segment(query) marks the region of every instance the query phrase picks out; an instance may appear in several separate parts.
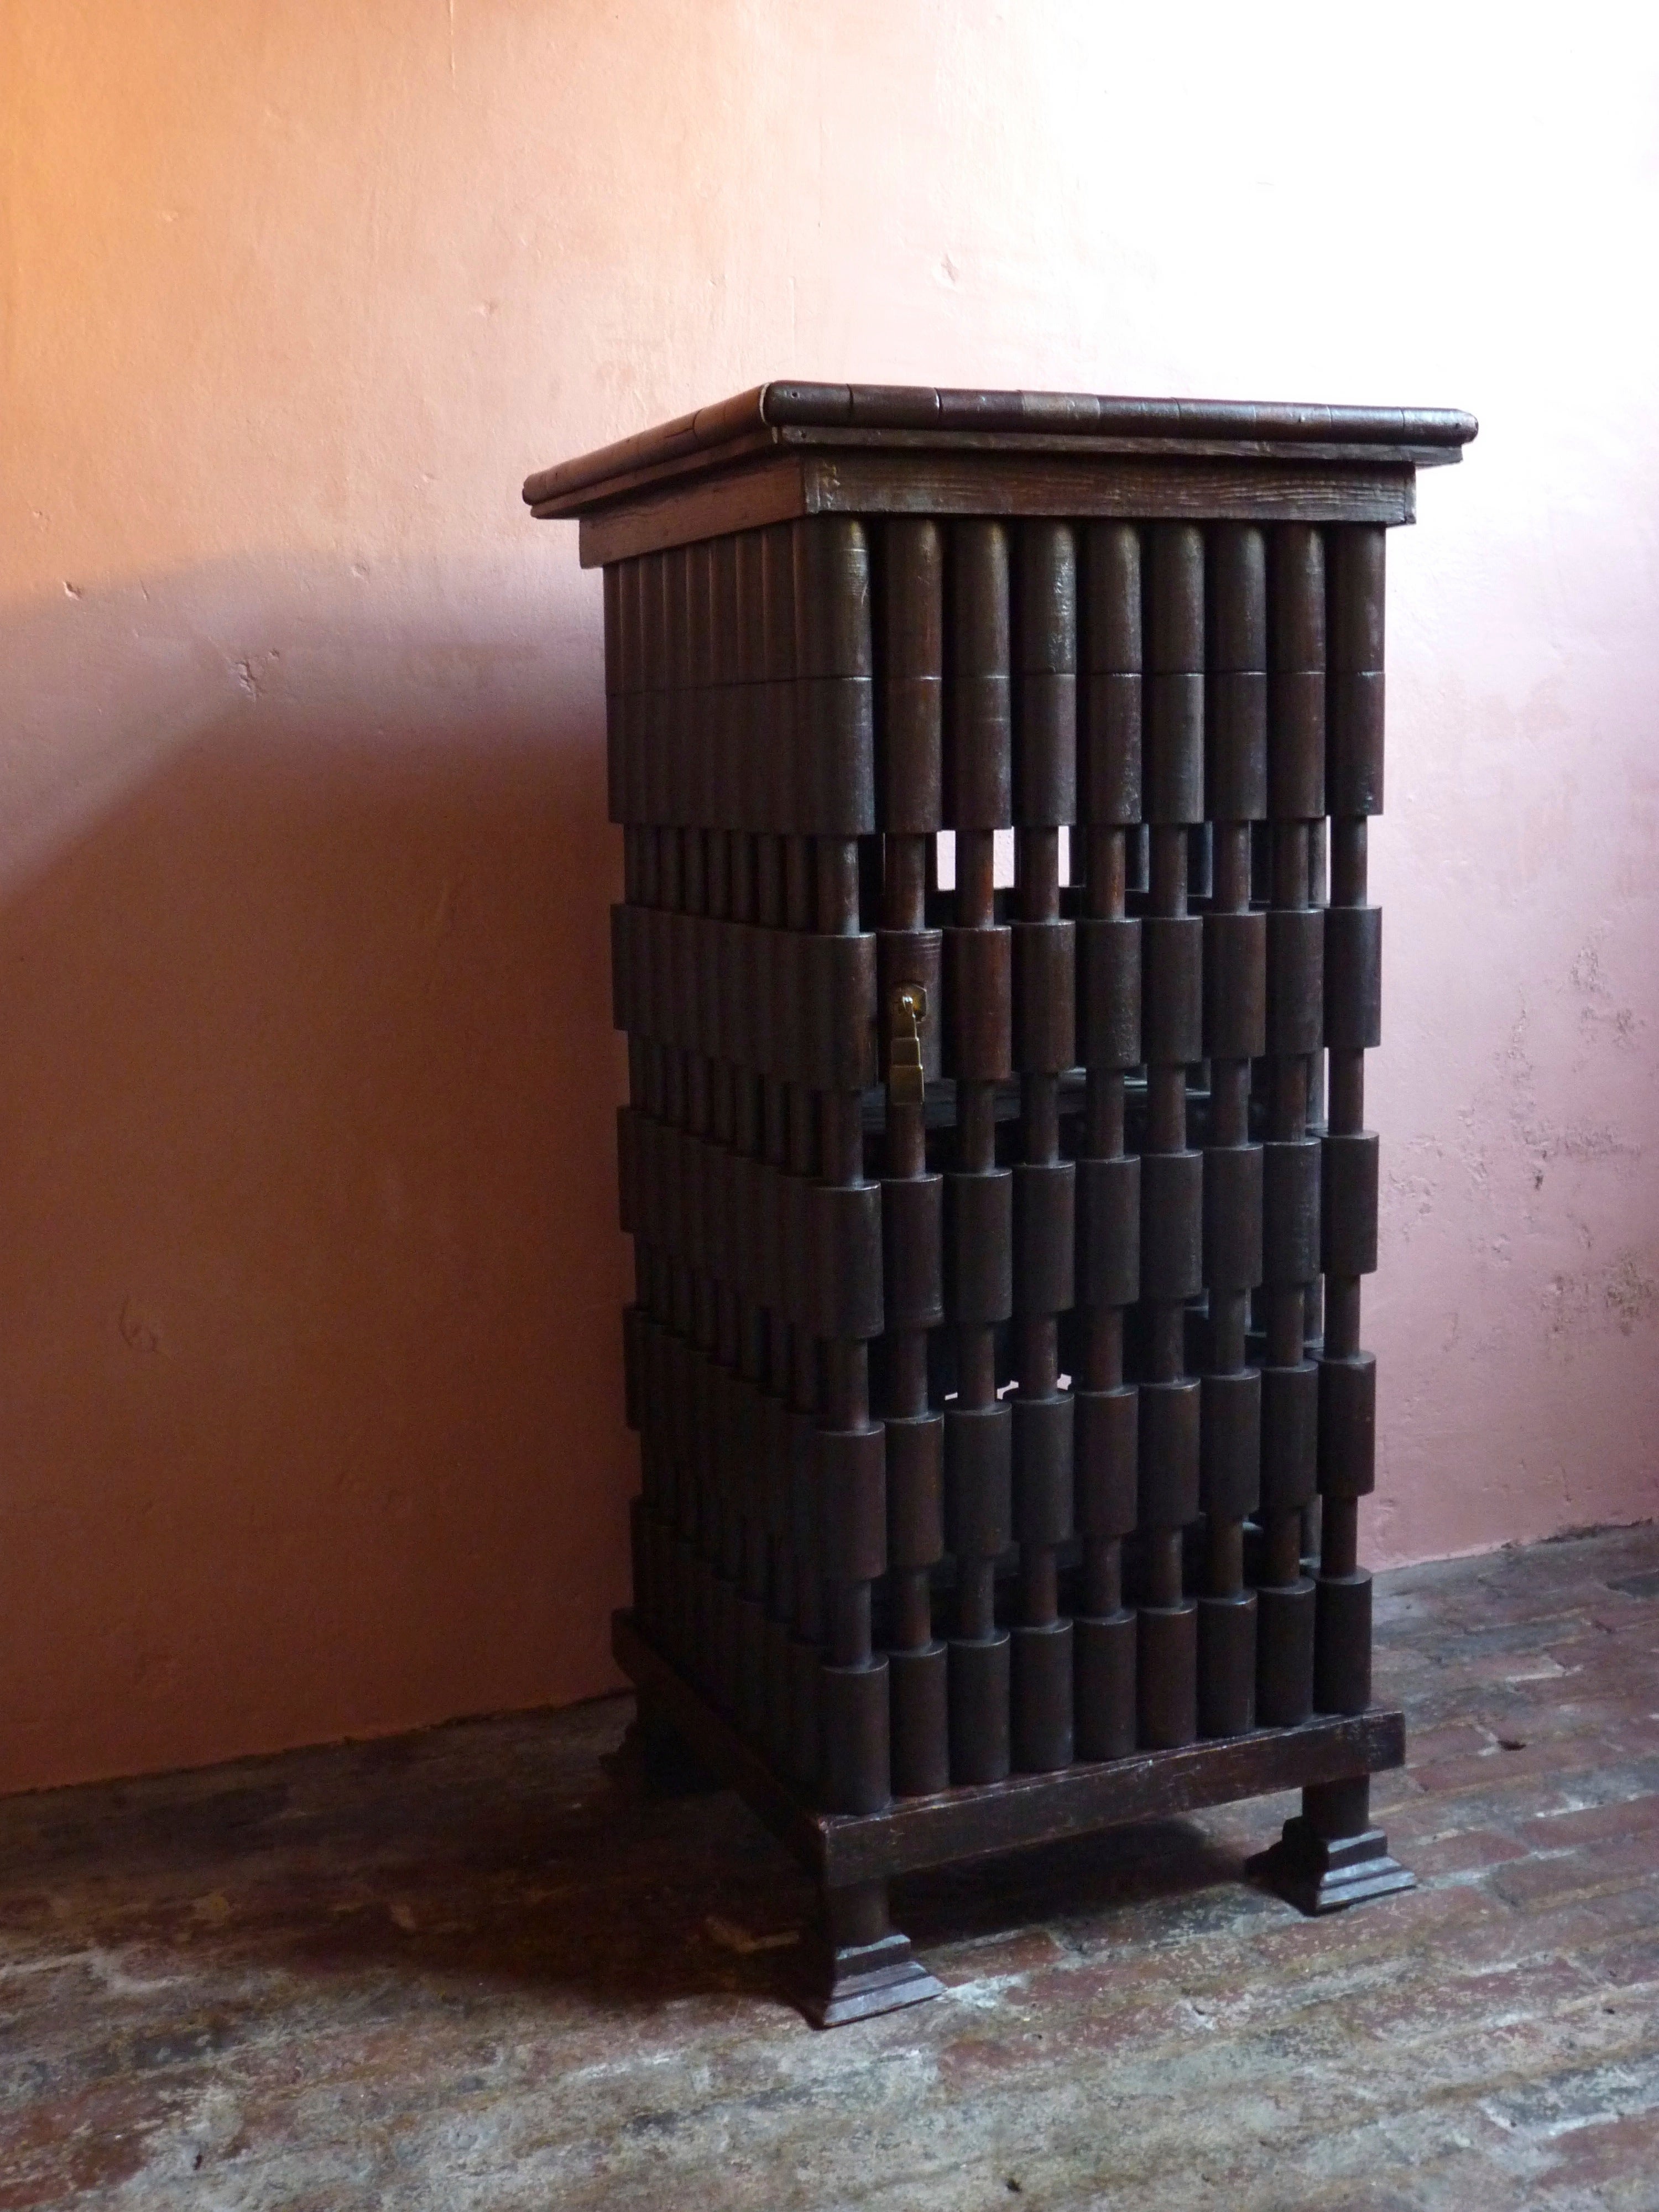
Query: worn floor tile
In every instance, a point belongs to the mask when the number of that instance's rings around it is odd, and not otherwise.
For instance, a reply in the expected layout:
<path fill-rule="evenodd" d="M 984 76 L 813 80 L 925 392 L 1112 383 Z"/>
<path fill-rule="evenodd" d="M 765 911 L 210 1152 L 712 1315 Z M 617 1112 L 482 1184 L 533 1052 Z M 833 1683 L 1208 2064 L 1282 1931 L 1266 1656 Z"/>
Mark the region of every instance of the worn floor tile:
<path fill-rule="evenodd" d="M 905 1881 L 897 1910 L 947 1989 L 933 2004 L 820 2036 L 787 2003 L 788 1972 L 811 1900 L 800 1875 L 730 1796 L 653 1802 L 608 1761 L 629 1716 L 626 1700 L 0 1804 L 0 2208 L 207 2208 L 207 2212 L 664 2211 L 702 2204 L 742 2212 L 983 2212 L 1014 2205 L 1133 2212 L 1659 2212 L 1659 1529 L 1649 1527 L 1402 1571 L 1378 1582 L 1379 1695 L 1407 1707 L 1411 1764 L 1376 1796 L 1419 1890 L 1316 1923 L 1241 1882 L 1242 1862 L 1295 1806 L 1281 1798 Z"/>

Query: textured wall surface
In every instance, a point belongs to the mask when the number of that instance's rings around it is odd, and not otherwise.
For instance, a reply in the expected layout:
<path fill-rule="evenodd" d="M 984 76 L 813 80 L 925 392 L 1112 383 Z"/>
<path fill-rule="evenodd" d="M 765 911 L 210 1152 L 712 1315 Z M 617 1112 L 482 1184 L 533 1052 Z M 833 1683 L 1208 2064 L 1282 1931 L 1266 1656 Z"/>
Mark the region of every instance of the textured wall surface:
<path fill-rule="evenodd" d="M 1166 13 L 1047 0 L 852 0 L 811 12 L 774 0 L 0 0 L 0 1788 L 154 1767 L 591 1692 L 610 1683 L 603 1618 L 622 1589 L 632 1452 L 617 1413 L 624 1249 L 614 1229 L 605 915 L 619 862 L 604 815 L 598 588 L 564 527 L 531 525 L 516 498 L 526 470 L 775 374 L 1462 405 L 1484 422 L 1467 465 L 1424 479 L 1421 527 L 1392 540 L 1390 790 L 1372 878 L 1388 913 L 1385 1039 L 1370 1083 L 1388 1185 L 1382 1272 L 1367 1301 L 1385 1425 L 1370 1554 L 1395 1562 L 1652 1513 L 1659 1382 L 1656 553 L 1659 314 L 1644 267 L 1656 223 L 1654 20 L 1593 3 L 1548 33 L 1459 6 L 1344 13 L 1305 7 Z"/>

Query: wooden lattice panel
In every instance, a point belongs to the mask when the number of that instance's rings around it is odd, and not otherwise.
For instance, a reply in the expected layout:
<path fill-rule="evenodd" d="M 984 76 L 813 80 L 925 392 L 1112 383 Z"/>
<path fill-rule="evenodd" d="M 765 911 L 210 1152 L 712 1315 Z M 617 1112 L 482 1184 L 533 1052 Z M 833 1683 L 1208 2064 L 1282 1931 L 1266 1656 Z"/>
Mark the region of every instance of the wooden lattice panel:
<path fill-rule="evenodd" d="M 635 1241 L 638 1294 L 626 1317 L 629 1416 L 641 1440 L 633 1611 L 620 1636 L 648 1706 L 777 1814 L 872 1821 L 982 1793 L 992 1844 L 1012 1781 L 1177 1755 L 1203 1802 L 1189 1747 L 1241 1742 L 1214 1794 L 1248 1794 L 1267 1741 L 1309 1747 L 1309 1808 L 1273 1871 L 1331 1902 L 1392 1878 L 1363 1802 L 1375 1744 L 1334 1782 L 1310 1748 L 1370 1706 L 1370 1580 L 1357 1561 L 1357 1505 L 1374 1483 L 1375 1363 L 1360 1344 L 1360 1281 L 1376 1265 L 1378 1146 L 1364 1127 L 1364 1054 L 1379 1040 L 1380 915 L 1366 900 L 1366 825 L 1382 803 L 1384 530 L 1409 514 L 1413 466 L 1455 456 L 1468 418 L 1257 409 L 1230 446 L 1224 422 L 1115 428 L 1109 402 L 1075 402 L 1076 421 L 1000 429 L 991 394 L 970 428 L 942 422 L 938 394 L 834 395 L 779 387 L 530 483 L 538 513 L 581 512 L 586 556 L 604 562 L 611 811 L 624 831 L 626 898 L 612 915 L 616 1020 L 629 1039 L 629 1102 L 618 1118 L 623 1224 Z M 830 1869 L 830 2017 L 927 1992 L 880 1901 Z M 998 840 L 1012 833 L 1013 883 L 999 884 Z"/>

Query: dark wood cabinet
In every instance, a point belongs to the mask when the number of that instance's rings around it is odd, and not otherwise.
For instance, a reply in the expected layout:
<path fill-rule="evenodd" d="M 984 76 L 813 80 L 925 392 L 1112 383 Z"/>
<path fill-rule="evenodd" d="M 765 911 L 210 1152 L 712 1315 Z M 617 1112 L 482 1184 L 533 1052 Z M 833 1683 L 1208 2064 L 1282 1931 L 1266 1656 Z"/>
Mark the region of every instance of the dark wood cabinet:
<path fill-rule="evenodd" d="M 529 479 L 535 514 L 580 517 L 582 562 L 604 566 L 611 815 L 624 830 L 626 898 L 612 915 L 616 1021 L 628 1036 L 631 1093 L 617 1124 L 623 1223 L 635 1242 L 638 1296 L 625 1316 L 629 1415 L 641 1440 L 631 1607 L 615 1630 L 653 1756 L 683 1748 L 744 1793 L 823 1883 L 825 1928 L 808 2011 L 829 2023 L 917 2000 L 938 1987 L 888 1920 L 886 1882 L 905 1870 L 1294 1784 L 1305 1808 L 1257 1866 L 1304 1910 L 1323 1910 L 1409 1884 L 1369 1819 L 1368 1777 L 1402 1759 L 1401 1719 L 1370 1705 L 1370 1582 L 1357 1559 L 1358 1503 L 1373 1486 L 1376 1364 L 1361 1342 L 1361 1280 L 1376 1265 L 1378 1152 L 1364 1115 L 1364 1054 L 1380 1036 L 1380 913 L 1367 901 L 1366 828 L 1382 805 L 1385 532 L 1412 519 L 1416 469 L 1457 459 L 1475 424 L 1455 413 L 775 384 Z"/>

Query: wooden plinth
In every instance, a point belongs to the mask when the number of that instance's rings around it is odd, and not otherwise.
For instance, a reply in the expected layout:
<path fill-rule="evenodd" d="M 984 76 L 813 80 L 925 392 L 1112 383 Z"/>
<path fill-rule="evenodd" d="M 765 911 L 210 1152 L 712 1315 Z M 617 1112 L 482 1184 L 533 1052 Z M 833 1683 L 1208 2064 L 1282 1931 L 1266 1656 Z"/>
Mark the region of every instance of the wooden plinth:
<path fill-rule="evenodd" d="M 667 1723 L 702 1770 L 736 1790 L 822 1887 L 833 1929 L 837 1897 L 902 1874 L 1295 1788 L 1315 1790 L 1402 1765 L 1405 1722 L 1397 1710 L 1315 1718 L 1298 1725 L 1031 1775 L 895 1802 L 888 1811 L 856 1816 L 821 1811 L 775 1771 L 641 1633 L 629 1611 L 612 1614 L 612 1653 L 659 1722 Z M 829 1937 L 810 1952 L 824 1970 L 802 1994 L 803 2009 L 817 2026 L 866 2016 L 938 1993 L 939 1986 L 911 1956 L 906 1940 L 893 1931 L 860 1945 Z M 1364 1867 L 1336 1864 L 1354 1852 L 1322 1841 L 1300 1849 L 1302 1822 L 1290 1822 L 1285 1840 L 1249 1865 L 1304 1911 L 1322 1911 L 1411 1885 L 1373 1831 L 1359 1838 Z"/>

